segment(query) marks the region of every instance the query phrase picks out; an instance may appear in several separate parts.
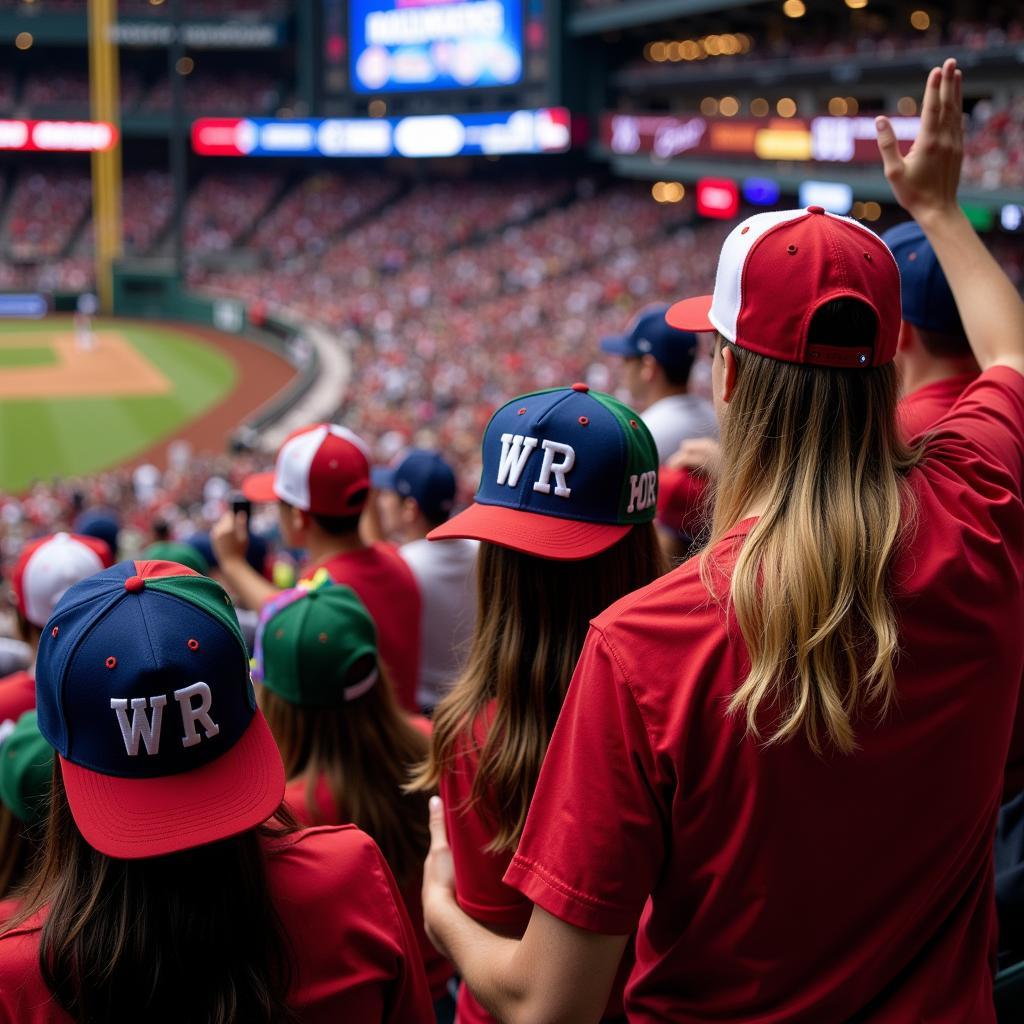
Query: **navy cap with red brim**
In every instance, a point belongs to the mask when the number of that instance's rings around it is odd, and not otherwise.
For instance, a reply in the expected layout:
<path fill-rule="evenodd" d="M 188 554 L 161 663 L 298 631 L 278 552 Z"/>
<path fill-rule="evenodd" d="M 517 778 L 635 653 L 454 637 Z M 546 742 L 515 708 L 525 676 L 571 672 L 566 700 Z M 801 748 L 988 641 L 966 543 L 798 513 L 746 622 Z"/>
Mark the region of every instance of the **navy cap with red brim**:
<path fill-rule="evenodd" d="M 427 534 L 428 540 L 463 538 L 485 541 L 514 550 L 554 560 L 577 560 L 594 556 L 608 549 L 629 532 L 631 525 L 604 524 L 586 522 L 477 502 Z"/>
<path fill-rule="evenodd" d="M 709 294 L 682 300 L 671 305 L 665 315 L 666 322 L 671 326 L 678 329 L 696 333 L 713 332 L 719 329 L 708 319 L 714 296 Z"/>

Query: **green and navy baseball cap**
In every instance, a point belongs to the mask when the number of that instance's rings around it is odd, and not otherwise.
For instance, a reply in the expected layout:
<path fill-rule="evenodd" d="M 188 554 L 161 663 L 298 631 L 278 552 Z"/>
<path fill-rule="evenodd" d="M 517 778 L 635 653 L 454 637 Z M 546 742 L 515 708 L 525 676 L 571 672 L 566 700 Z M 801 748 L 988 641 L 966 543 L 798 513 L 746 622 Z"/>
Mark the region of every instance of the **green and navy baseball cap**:
<path fill-rule="evenodd" d="M 103 854 L 124 859 L 152 857 L 191 848 L 239 834 L 269 819 L 283 800 L 284 769 L 273 736 L 256 706 L 245 643 L 228 595 L 216 582 L 174 562 L 125 561 L 69 587 L 43 630 L 35 671 L 39 731 L 57 753 L 71 813 L 85 841 Z"/>
<path fill-rule="evenodd" d="M 0 801 L 21 821 L 27 824 L 34 824 L 45 817 L 49 804 L 54 753 L 52 748 L 39 731 L 36 710 L 29 710 L 21 716 L 0 747 Z"/>
<path fill-rule="evenodd" d="M 545 390 L 518 397 L 496 411 L 485 431 L 482 454 L 483 469 L 474 504 L 428 534 L 428 539 L 474 538 L 549 559 L 573 560 L 591 557 L 611 547 L 634 526 L 653 521 L 657 500 L 658 460 L 655 443 L 639 415 L 611 396 L 578 383 L 568 387 Z"/>
<path fill-rule="evenodd" d="M 166 561 L 181 564 L 204 576 L 208 576 L 210 572 L 209 563 L 198 549 L 189 543 L 169 541 L 154 542 L 143 550 L 142 560 Z"/>
<path fill-rule="evenodd" d="M 290 703 L 304 707 L 337 708 L 366 694 L 378 681 L 376 628 L 370 614 L 351 587 L 329 583 L 319 586 L 294 588 L 281 594 L 266 605 L 261 614 L 256 636 L 253 669 L 254 679 Z M 352 680 L 352 672 L 360 661 L 368 662 L 368 671 L 362 679 Z"/>

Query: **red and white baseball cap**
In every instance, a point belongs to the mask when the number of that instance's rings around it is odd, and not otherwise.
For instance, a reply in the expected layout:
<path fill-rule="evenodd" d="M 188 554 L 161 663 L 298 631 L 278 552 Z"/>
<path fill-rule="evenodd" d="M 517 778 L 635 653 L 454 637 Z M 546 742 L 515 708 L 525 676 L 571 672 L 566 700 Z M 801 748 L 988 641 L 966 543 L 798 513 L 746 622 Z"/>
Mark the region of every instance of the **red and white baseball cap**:
<path fill-rule="evenodd" d="M 243 482 L 242 491 L 253 502 L 283 501 L 292 506 L 317 515 L 339 517 L 359 514 L 365 504 L 370 484 L 370 466 L 369 453 L 363 441 L 346 428 L 333 424 L 318 424 L 295 431 L 284 443 L 278 453 L 274 471 L 252 475 Z"/>
<path fill-rule="evenodd" d="M 672 305 L 665 316 L 671 327 L 698 332 L 717 331 L 738 346 L 786 362 L 837 368 L 876 367 L 891 362 L 896 352 L 901 316 L 899 271 L 891 251 L 874 232 L 853 220 L 827 213 L 821 206 L 812 206 L 804 210 L 768 212 L 755 215 L 742 222 L 728 236 L 721 251 L 713 294 L 688 299 Z M 874 311 L 878 325 L 873 345 L 855 348 L 824 345 L 808 346 L 807 331 L 816 310 L 830 301 L 843 298 L 856 299 Z"/>
<path fill-rule="evenodd" d="M 22 616 L 33 625 L 41 629 L 46 623 L 60 599 L 73 584 L 111 565 L 113 557 L 106 542 L 94 537 L 64 533 L 58 533 L 33 540 L 24 546 L 14 569 L 12 583 L 15 603 Z"/>

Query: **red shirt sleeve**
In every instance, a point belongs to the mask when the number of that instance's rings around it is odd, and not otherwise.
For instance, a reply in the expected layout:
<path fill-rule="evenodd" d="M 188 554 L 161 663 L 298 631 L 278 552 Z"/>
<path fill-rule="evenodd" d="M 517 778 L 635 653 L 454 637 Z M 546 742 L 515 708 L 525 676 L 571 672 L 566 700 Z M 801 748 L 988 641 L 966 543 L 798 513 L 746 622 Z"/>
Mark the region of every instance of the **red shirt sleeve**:
<path fill-rule="evenodd" d="M 956 465 L 958 471 L 976 490 L 992 485 L 1006 488 L 1020 498 L 1024 484 L 1024 376 L 1008 366 L 996 366 L 988 369 L 966 388 L 947 414 L 936 423 L 925 449 L 925 457 Z"/>
<path fill-rule="evenodd" d="M 579 661 L 545 759 L 522 838 L 504 880 L 560 920 L 591 931 L 620 935 L 632 932 L 663 865 L 668 808 L 660 806 L 655 760 L 648 732 L 621 666 L 600 629 L 592 627 Z"/>

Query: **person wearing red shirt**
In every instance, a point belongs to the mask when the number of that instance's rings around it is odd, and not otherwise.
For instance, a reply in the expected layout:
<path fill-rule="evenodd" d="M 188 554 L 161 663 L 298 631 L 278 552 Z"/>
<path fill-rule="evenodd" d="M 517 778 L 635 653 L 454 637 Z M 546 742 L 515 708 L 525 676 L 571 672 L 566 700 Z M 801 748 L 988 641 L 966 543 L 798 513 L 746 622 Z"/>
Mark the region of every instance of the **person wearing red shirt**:
<path fill-rule="evenodd" d="M 293 432 L 278 452 L 274 472 L 250 475 L 243 483 L 243 492 L 252 502 L 277 502 L 281 535 L 287 548 L 304 548 L 308 557 L 298 582 L 311 582 L 320 575 L 353 588 L 367 607 L 377 627 L 381 656 L 401 707 L 413 713 L 417 712 L 416 690 L 419 677 L 421 602 L 419 589 L 411 569 L 392 546 L 381 541 L 366 545 L 359 535 L 359 523 L 370 489 L 370 465 L 365 444 L 348 429 L 332 424 L 319 424 Z M 246 607 L 257 610 L 280 591 L 244 560 L 249 530 L 245 514 L 226 513 L 211 531 L 211 542 L 224 578 Z"/>
<path fill-rule="evenodd" d="M 676 304 L 668 316 L 680 327 L 718 331 L 712 381 L 722 430 L 722 460 L 710 538 L 703 554 L 596 617 L 548 750 L 523 835 L 505 879 L 535 904 L 522 940 L 493 937 L 458 909 L 441 807 L 431 806 L 432 847 L 425 871 L 424 904 L 428 929 L 484 1003 L 505 1021 L 596 1020 L 627 937 L 636 928 L 636 964 L 625 993 L 630 1022 L 994 1021 L 992 973 L 995 931 L 992 842 L 1024 653 L 1019 631 L 1024 599 L 1024 304 L 956 205 L 962 134 L 962 82 L 953 60 L 928 75 L 919 138 L 903 158 L 888 120 L 878 119 L 879 148 L 897 199 L 923 227 L 945 269 L 982 371 L 921 447 L 902 443 L 897 432 L 895 355 L 900 322 L 898 271 L 889 250 L 867 228 L 818 208 L 755 215 L 734 229 L 723 246 L 714 294 Z"/>
<path fill-rule="evenodd" d="M 11 600 L 15 610 L 19 636 L 31 648 L 33 659 L 38 648 L 40 633 L 57 603 L 71 585 L 111 564 L 111 551 L 104 541 L 89 536 L 58 533 L 37 538 L 24 545 L 14 568 L 11 580 Z M 31 668 L 16 672 L 0 679 L 0 734 L 11 729 L 23 713 L 35 708 L 35 681 Z"/>
<path fill-rule="evenodd" d="M 123 562 L 73 586 L 55 610 L 42 636 L 37 672 L 39 730 L 56 752 L 45 843 L 17 914 L 0 931 L 0 1023 L 63 1024 L 78 1020 L 212 1021 L 385 1022 L 392 1024 L 432 1024 L 433 1016 L 416 939 L 392 875 L 372 839 L 351 826 L 298 830 L 282 806 L 285 781 L 281 757 L 254 698 L 246 648 L 227 594 L 214 582 L 172 562 Z"/>
<path fill-rule="evenodd" d="M 327 582 L 320 586 L 285 591 L 264 607 L 256 635 L 252 678 L 259 684 L 258 701 L 281 752 L 287 778 L 285 800 L 296 819 L 304 825 L 354 824 L 367 832 L 378 844 L 395 877 L 416 930 L 438 1019 L 451 1019 L 455 1007 L 446 989 L 453 969 L 428 940 L 423 929 L 421 901 L 422 863 L 428 843 L 427 796 L 403 793 L 409 774 L 429 749 L 430 721 L 401 711 L 381 675 L 374 623 L 352 588 Z"/>
<path fill-rule="evenodd" d="M 416 776 L 415 788 L 424 795 L 439 788 L 447 807 L 458 876 L 458 905 L 483 927 L 501 935 L 521 935 L 529 922 L 531 902 L 502 881 L 523 826 L 544 753 L 584 639 L 588 620 L 611 601 L 657 577 L 665 568 L 653 529 L 658 462 L 654 439 L 636 413 L 610 397 L 578 384 L 517 397 L 495 412 L 485 432 L 482 449 L 483 470 L 474 505 L 428 533 L 430 543 L 468 537 L 482 542 L 478 560 L 479 601 L 477 624 L 464 671 L 437 708 L 430 760 Z M 464 984 L 458 996 L 458 1024 L 484 1024 L 495 1019 Z M 607 1018 L 621 1017 L 621 982 L 606 1001 Z M 632 961 L 628 953 L 623 959 L 622 982 Z"/>

